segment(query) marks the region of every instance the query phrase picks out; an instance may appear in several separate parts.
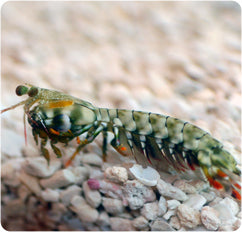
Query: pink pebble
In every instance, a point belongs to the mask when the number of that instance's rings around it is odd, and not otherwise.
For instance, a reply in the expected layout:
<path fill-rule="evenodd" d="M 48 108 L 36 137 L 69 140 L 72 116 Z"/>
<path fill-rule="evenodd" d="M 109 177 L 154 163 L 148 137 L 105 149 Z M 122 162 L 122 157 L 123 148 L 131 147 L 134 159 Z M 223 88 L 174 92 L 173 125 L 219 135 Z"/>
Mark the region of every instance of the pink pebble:
<path fill-rule="evenodd" d="M 95 179 L 92 179 L 92 178 L 88 180 L 87 183 L 89 187 L 93 190 L 97 190 L 101 187 L 100 186 L 99 180 Z"/>

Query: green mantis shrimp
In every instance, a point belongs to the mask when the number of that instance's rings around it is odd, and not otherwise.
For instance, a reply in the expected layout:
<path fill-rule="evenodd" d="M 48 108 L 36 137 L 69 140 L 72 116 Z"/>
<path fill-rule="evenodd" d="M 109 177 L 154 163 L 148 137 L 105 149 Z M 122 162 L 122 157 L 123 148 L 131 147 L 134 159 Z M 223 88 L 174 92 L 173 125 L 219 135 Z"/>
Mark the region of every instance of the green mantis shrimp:
<path fill-rule="evenodd" d="M 74 158 L 84 146 L 90 143 L 101 133 L 103 134 L 103 144 L 102 149 L 104 162 L 106 160 L 107 142 L 108 131 L 114 134 L 111 144 L 121 155 L 126 156 L 134 155 L 136 161 L 144 166 L 151 165 L 159 171 L 168 167 L 172 167 L 177 171 L 182 172 L 188 170 L 194 170 L 199 166 L 210 184 L 217 189 L 222 189 L 226 186 L 223 184 L 224 180 L 229 184 L 232 189 L 232 195 L 239 200 L 241 199 L 239 182 L 241 173 L 233 156 L 227 151 L 223 147 L 222 143 L 215 139 L 208 133 L 194 125 L 176 118 L 159 114 L 131 110 L 99 108 L 86 101 L 71 96 L 60 92 L 37 87 L 30 85 L 21 85 L 16 88 L 17 96 L 28 95 L 27 99 L 11 107 L 2 110 L 1 113 L 13 109 L 18 106 L 24 105 L 24 111 L 32 130 L 33 136 L 37 145 L 40 138 L 40 147 L 41 153 L 49 163 L 49 153 L 45 146 L 49 138 L 53 150 L 57 157 L 62 157 L 60 149 L 56 145 L 58 142 L 68 144 L 68 142 L 76 138 L 78 145 L 75 151 L 69 160 L 67 165 L 69 165 Z M 85 140 L 80 140 L 78 137 L 86 132 Z"/>

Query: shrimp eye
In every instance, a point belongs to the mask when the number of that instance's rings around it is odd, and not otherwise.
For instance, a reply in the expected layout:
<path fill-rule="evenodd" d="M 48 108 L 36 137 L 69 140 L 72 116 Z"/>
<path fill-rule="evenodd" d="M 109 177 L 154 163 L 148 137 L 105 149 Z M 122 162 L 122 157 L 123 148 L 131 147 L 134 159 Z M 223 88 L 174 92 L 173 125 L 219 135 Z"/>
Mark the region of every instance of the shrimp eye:
<path fill-rule="evenodd" d="M 31 87 L 28 92 L 29 97 L 33 97 L 37 95 L 38 93 L 38 88 L 34 87 Z"/>
<path fill-rule="evenodd" d="M 17 86 L 15 93 L 16 91 L 16 95 L 21 96 L 27 93 L 28 91 L 28 87 L 22 85 L 18 85 L 20 86 Z"/>

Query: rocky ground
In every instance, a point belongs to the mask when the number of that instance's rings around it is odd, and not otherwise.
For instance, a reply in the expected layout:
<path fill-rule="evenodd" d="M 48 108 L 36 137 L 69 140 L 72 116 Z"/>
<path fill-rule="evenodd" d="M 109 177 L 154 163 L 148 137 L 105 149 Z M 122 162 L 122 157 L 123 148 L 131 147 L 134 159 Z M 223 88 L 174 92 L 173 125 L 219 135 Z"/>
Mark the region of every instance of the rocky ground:
<path fill-rule="evenodd" d="M 234 2 L 135 2 L 35 2 L 7 2 L 2 8 L 2 50 L 1 109 L 21 101 L 14 93 L 16 86 L 27 82 L 38 86 L 62 91 L 91 102 L 98 107 L 135 109 L 171 115 L 191 122 L 211 133 L 231 152 L 240 165 L 241 143 L 241 86 L 240 7 Z M 29 126 L 27 126 L 27 138 L 28 146 L 25 146 L 23 130 L 23 109 L 19 108 L 1 115 L 2 122 L 1 135 L 1 160 L 2 226 L 8 230 L 197 230 L 236 230 L 240 225 L 241 212 L 240 204 L 228 194 L 216 191 L 200 180 L 187 180 L 179 176 L 162 173 L 156 184 L 151 187 L 137 180 L 129 170 L 135 161 L 121 157 L 109 146 L 107 163 L 102 162 L 101 137 L 86 147 L 67 169 L 64 165 L 76 147 L 75 141 L 67 147 L 61 147 L 64 157 L 58 160 L 52 153 L 50 165 L 40 155 L 39 149 L 34 143 Z"/>

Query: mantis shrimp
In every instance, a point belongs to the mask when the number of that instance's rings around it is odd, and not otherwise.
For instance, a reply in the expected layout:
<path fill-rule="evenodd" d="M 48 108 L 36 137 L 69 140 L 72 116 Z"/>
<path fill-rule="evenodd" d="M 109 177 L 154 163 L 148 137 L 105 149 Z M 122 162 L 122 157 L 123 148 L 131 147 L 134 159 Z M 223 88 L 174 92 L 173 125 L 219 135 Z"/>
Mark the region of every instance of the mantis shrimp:
<path fill-rule="evenodd" d="M 183 172 L 187 170 L 194 170 L 199 166 L 210 184 L 217 189 L 224 189 L 227 184 L 232 190 L 232 196 L 241 201 L 240 188 L 239 184 L 241 172 L 237 165 L 236 161 L 230 153 L 224 149 L 222 143 L 215 139 L 208 133 L 194 125 L 176 118 L 159 114 L 131 110 L 99 108 L 94 106 L 88 102 L 57 91 L 50 90 L 30 85 L 21 85 L 16 88 L 17 96 L 28 95 L 27 99 L 19 103 L 1 111 L 1 113 L 13 109 L 18 106 L 24 105 L 24 111 L 32 130 L 33 136 L 37 145 L 40 138 L 40 147 L 41 153 L 49 163 L 50 158 L 48 150 L 45 147 L 49 138 L 52 149 L 58 158 L 62 156 L 60 149 L 56 145 L 58 142 L 68 144 L 68 142 L 76 138 L 78 145 L 75 151 L 67 163 L 68 166 L 74 158 L 84 146 L 90 143 L 101 133 L 103 134 L 103 144 L 102 149 L 104 162 L 106 160 L 107 142 L 108 131 L 114 134 L 111 144 L 121 155 L 126 156 L 134 155 L 136 161 L 144 166 L 152 166 L 159 171 L 171 167 L 179 172 Z M 79 136 L 86 132 L 85 140 L 80 140 Z"/>

